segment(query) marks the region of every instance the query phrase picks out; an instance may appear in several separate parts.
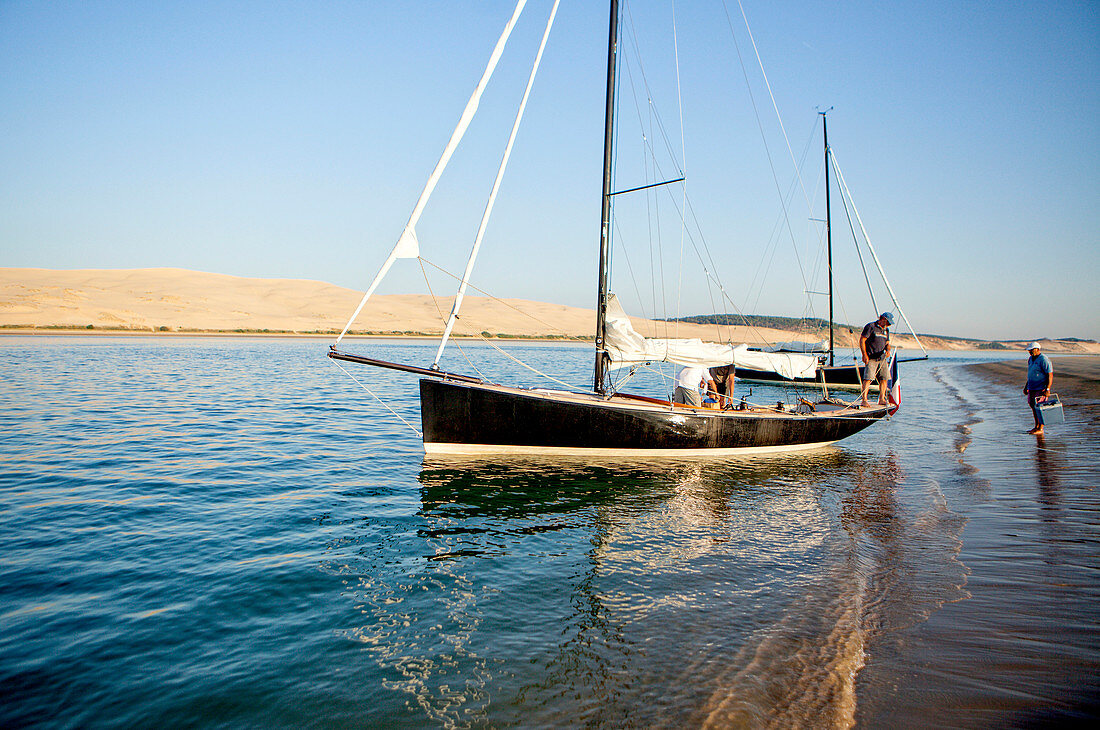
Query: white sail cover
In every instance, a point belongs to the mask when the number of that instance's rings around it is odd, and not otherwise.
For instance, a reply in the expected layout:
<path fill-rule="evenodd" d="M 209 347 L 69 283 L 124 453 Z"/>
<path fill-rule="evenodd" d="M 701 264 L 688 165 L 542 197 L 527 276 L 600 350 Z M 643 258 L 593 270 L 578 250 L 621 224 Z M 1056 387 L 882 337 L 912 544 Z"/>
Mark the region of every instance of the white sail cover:
<path fill-rule="evenodd" d="M 637 333 L 615 296 L 611 295 L 608 301 L 606 317 L 606 346 L 613 369 L 644 363 L 664 361 L 689 366 L 711 367 L 731 364 L 761 370 L 773 371 L 788 379 L 801 378 L 816 378 L 818 359 L 812 355 L 750 351 L 745 344 L 735 346 L 703 341 L 699 339 L 668 339 L 646 338 Z"/>
<path fill-rule="evenodd" d="M 766 352 L 786 352 L 809 353 L 828 353 L 828 344 L 824 341 L 813 342 L 795 341 L 788 341 L 774 343 L 760 349 Z"/>

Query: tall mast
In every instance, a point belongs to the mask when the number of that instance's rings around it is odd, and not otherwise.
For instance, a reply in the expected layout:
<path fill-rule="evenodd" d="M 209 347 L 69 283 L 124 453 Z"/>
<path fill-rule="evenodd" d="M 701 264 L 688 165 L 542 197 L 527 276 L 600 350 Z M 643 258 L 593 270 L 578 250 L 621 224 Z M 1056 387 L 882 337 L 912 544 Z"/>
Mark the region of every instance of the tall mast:
<path fill-rule="evenodd" d="M 599 259 L 597 317 L 595 337 L 595 349 L 594 392 L 604 394 L 603 385 L 606 355 L 606 313 L 608 298 L 608 275 L 607 268 L 609 256 L 611 195 L 615 94 L 615 80 L 617 61 L 618 0 L 611 0 L 609 30 L 605 122 L 603 178 L 602 208 Z"/>
<path fill-rule="evenodd" d="M 827 137 L 827 124 L 826 117 L 828 110 L 821 112 L 823 128 L 825 176 L 826 228 L 827 240 L 828 266 L 829 325 L 829 362 L 830 366 L 834 365 L 834 324 L 833 301 L 833 275 L 831 233 L 831 220 L 829 162 L 830 152 Z"/>

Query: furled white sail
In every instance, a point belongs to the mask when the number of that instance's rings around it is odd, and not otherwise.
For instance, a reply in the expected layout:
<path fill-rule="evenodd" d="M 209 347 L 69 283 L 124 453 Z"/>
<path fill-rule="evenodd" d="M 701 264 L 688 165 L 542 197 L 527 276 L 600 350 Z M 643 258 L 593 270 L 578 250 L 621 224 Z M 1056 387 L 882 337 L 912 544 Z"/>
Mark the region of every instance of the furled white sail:
<path fill-rule="evenodd" d="M 816 377 L 818 360 L 815 356 L 792 353 L 769 353 L 749 350 L 746 344 L 735 346 L 703 341 L 699 339 L 668 339 L 646 338 L 636 331 L 615 296 L 611 295 L 608 300 L 606 319 L 606 347 L 611 360 L 611 368 L 619 368 L 649 362 L 665 361 L 684 365 L 708 367 L 732 364 L 757 369 L 774 371 L 787 379 Z"/>

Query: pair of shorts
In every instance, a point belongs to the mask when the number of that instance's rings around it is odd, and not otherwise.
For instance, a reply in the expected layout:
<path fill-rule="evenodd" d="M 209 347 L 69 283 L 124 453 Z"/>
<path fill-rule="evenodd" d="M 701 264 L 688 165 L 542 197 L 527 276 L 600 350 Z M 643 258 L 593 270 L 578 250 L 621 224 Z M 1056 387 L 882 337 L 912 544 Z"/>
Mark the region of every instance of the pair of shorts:
<path fill-rule="evenodd" d="M 677 403 L 698 407 L 702 406 L 701 398 L 698 390 L 687 389 L 677 385 L 674 392 L 674 402 Z"/>
<path fill-rule="evenodd" d="M 889 380 L 890 375 L 889 370 L 889 358 L 885 356 L 878 359 L 869 359 L 864 369 L 863 381 L 869 381 L 882 380 L 884 381 Z"/>

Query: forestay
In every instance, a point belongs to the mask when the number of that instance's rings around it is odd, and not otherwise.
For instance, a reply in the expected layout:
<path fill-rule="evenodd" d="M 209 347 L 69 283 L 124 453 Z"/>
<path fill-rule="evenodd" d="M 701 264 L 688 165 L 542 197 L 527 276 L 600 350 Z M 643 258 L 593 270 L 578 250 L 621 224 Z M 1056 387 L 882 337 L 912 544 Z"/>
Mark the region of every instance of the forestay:
<path fill-rule="evenodd" d="M 651 362 L 669 362 L 687 366 L 709 367 L 733 364 L 744 367 L 772 370 L 787 379 L 816 377 L 818 362 L 816 356 L 791 353 L 770 353 L 750 350 L 745 344 L 735 346 L 703 341 L 697 338 L 687 339 L 646 338 L 636 331 L 615 295 L 609 295 L 606 319 L 606 348 L 613 369 Z"/>

